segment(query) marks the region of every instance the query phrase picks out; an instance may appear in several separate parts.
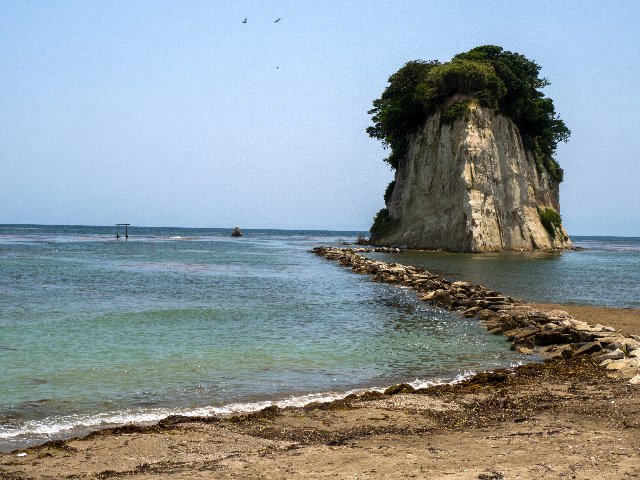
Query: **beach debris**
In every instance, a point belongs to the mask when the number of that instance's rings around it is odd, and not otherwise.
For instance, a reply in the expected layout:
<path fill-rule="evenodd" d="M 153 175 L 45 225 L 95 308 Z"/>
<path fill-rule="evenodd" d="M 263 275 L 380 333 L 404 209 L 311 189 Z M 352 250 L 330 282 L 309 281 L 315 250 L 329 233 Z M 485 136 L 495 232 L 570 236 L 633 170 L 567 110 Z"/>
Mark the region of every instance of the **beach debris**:
<path fill-rule="evenodd" d="M 461 281 L 452 282 L 418 267 L 384 262 L 368 258 L 361 254 L 372 252 L 397 253 L 400 249 L 385 247 L 358 247 L 354 248 L 316 247 L 312 252 L 329 260 L 338 262 L 341 266 L 349 268 L 355 273 L 372 275 L 373 281 L 393 284 L 413 289 L 421 300 L 441 308 L 457 312 L 465 318 L 478 318 L 490 333 L 504 335 L 511 343 L 512 350 L 541 355 L 549 359 L 566 360 L 576 356 L 592 357 L 614 377 L 630 380 L 640 376 L 640 337 L 635 335 L 625 336 L 611 327 L 599 324 L 594 326 L 574 318 L 563 310 L 543 311 L 525 303 L 479 285 Z"/>
<path fill-rule="evenodd" d="M 27 456 L 27 453 L 23 452 L 16 454 L 17 457 L 23 457 Z"/>

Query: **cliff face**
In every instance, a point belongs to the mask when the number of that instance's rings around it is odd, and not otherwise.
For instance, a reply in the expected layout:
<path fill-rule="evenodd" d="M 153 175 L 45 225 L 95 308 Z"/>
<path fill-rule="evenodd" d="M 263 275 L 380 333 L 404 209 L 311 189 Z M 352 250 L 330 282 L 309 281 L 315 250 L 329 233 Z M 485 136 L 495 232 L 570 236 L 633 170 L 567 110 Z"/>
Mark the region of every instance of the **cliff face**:
<path fill-rule="evenodd" d="M 449 125 L 440 125 L 440 111 L 429 117 L 420 131 L 412 137 L 408 148 L 396 171 L 395 186 L 387 205 L 390 217 L 386 225 L 371 236 L 374 243 L 391 246 L 473 252 L 570 248 L 571 242 L 562 226 L 556 226 L 554 234 L 548 233 L 541 221 L 538 208 L 560 211 L 558 182 L 552 181 L 544 169 L 537 168 L 532 155 L 524 150 L 519 130 L 511 120 L 490 110 L 471 103 L 464 115 L 456 119 Z M 443 105 L 443 109 L 462 98 L 455 96 Z"/>

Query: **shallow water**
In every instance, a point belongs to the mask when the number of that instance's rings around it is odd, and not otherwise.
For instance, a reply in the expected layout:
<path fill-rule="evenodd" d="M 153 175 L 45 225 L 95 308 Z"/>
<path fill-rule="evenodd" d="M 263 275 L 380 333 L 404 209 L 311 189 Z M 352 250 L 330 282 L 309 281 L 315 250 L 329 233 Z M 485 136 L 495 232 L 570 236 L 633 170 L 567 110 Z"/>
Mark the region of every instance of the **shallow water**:
<path fill-rule="evenodd" d="M 510 351 L 503 337 L 488 335 L 476 322 L 424 305 L 410 290 L 376 283 L 307 252 L 313 246 L 354 239 L 359 232 L 246 231 L 245 238 L 231 239 L 228 230 L 164 228 L 131 228 L 129 241 L 115 241 L 113 227 L 0 226 L 0 449 L 7 450 L 52 439 L 68 437 L 107 425 L 156 420 L 173 413 L 197 415 L 252 410 L 277 401 L 296 405 L 320 398 L 331 398 L 357 388 L 380 387 L 403 381 L 423 382 L 449 381 L 466 373 L 524 361 L 523 357 Z"/>
<path fill-rule="evenodd" d="M 470 281 L 530 302 L 609 306 L 614 307 L 640 308 L 640 238 L 620 237 L 572 237 L 574 245 L 586 249 L 582 251 L 550 252 L 508 252 L 481 254 L 471 254 L 440 252 L 405 252 L 397 254 L 372 253 L 367 256 L 384 261 L 402 263 L 421 267 L 450 279 Z"/>

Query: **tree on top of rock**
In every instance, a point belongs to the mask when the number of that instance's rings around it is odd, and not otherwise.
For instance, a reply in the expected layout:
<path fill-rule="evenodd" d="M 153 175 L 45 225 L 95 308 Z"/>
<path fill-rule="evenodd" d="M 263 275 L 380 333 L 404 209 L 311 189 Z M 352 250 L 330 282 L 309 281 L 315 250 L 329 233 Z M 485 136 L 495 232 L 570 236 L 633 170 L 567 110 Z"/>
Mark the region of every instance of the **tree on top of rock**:
<path fill-rule="evenodd" d="M 389 84 L 379 99 L 374 100 L 373 107 L 368 113 L 372 115 L 373 125 L 366 129 L 369 135 L 382 141 L 384 146 L 391 149 L 390 155 L 385 159 L 393 168 L 397 168 L 399 160 L 404 156 L 410 137 L 445 100 L 456 93 L 470 96 L 481 105 L 494 110 L 512 119 L 520 131 L 525 149 L 532 153 L 538 166 L 545 169 L 555 181 L 562 181 L 563 171 L 553 157 L 558 143 L 569 139 L 570 131 L 556 113 L 552 100 L 544 95 L 541 90 L 550 83 L 539 75 L 540 68 L 536 63 L 517 53 L 506 51 L 500 46 L 478 46 L 467 52 L 456 55 L 448 62 L 415 60 L 407 63 L 389 78 Z M 456 108 L 455 113 L 463 110 Z"/>

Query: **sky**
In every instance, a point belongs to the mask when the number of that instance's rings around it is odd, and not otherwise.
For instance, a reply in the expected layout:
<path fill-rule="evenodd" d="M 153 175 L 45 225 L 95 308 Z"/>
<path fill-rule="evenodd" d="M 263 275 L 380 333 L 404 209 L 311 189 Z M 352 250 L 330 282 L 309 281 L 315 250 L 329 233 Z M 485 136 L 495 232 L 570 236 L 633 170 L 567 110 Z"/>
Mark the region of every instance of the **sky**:
<path fill-rule="evenodd" d="M 454 55 L 480 45 L 496 44 L 536 61 L 551 84 L 543 90 L 573 133 L 568 143 L 560 145 L 555 156 L 565 171 L 560 200 L 563 222 L 570 234 L 640 236 L 640 90 L 640 2 L 630 1 L 313 1 L 28 1 L 0 0 L 0 223 L 108 225 L 121 222 L 147 226 L 368 230 L 375 213 L 384 206 L 383 193 L 394 174 L 383 160 L 389 152 L 366 134 L 372 101 L 380 96 L 390 75 L 411 59 L 447 61 Z"/>

